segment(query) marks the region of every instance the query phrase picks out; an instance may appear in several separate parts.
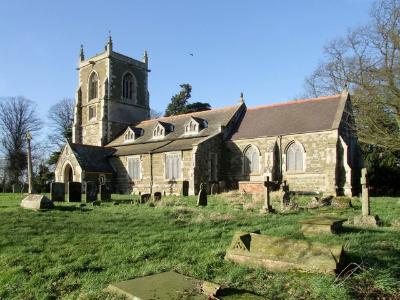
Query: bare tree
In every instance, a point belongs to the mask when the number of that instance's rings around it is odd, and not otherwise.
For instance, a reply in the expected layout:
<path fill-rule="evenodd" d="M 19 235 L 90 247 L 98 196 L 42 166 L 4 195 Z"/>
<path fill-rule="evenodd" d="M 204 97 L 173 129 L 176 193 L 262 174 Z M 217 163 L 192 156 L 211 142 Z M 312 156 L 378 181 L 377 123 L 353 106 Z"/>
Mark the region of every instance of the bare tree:
<path fill-rule="evenodd" d="M 354 95 L 353 102 L 359 138 L 363 142 L 392 152 L 400 150 L 400 0 L 381 0 L 374 4 L 371 11 L 371 20 L 368 25 L 349 31 L 346 37 L 334 40 L 325 47 L 326 61 L 320 65 L 306 81 L 309 95 L 315 96 L 339 92 L 348 87 Z"/>
<path fill-rule="evenodd" d="M 150 109 L 150 119 L 156 119 L 162 117 L 162 112 L 160 112 L 154 109 Z"/>
<path fill-rule="evenodd" d="M 48 113 L 48 117 L 50 121 L 50 125 L 52 132 L 49 136 L 51 143 L 58 148 L 58 149 L 62 147 L 65 142 L 65 139 L 71 140 L 72 136 L 72 129 L 74 113 L 74 100 L 70 98 L 65 98 L 55 104 L 50 108 Z"/>
<path fill-rule="evenodd" d="M 41 129 L 41 121 L 37 118 L 35 108 L 33 102 L 23 97 L 0 98 L 0 139 L 2 150 L 7 160 L 7 170 L 11 183 L 17 183 L 23 172 L 26 167 L 26 141 L 25 136 L 28 131 L 33 134 Z"/>

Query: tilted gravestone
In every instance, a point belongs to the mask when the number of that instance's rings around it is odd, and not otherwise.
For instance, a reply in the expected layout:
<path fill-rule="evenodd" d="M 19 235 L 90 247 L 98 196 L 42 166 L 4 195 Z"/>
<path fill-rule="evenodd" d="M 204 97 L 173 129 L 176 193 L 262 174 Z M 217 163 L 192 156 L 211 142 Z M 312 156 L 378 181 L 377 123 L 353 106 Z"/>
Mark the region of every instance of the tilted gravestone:
<path fill-rule="evenodd" d="M 155 192 L 153 196 L 153 200 L 156 201 L 160 201 L 162 197 L 162 196 L 161 192 Z"/>
<path fill-rule="evenodd" d="M 210 191 L 212 195 L 218 194 L 219 192 L 219 188 L 218 183 L 212 183 L 211 186 L 211 191 Z"/>
<path fill-rule="evenodd" d="M 203 182 L 200 186 L 200 190 L 198 196 L 197 205 L 200 206 L 207 206 L 207 195 L 206 186 Z"/>
<path fill-rule="evenodd" d="M 105 184 L 99 186 L 99 200 L 104 201 L 110 201 L 111 199 L 111 190 L 109 185 Z"/>
<path fill-rule="evenodd" d="M 86 202 L 92 202 L 97 200 L 97 187 L 95 183 L 90 181 L 89 181 L 87 182 L 86 182 L 85 186 Z"/>
<path fill-rule="evenodd" d="M 67 183 L 68 189 L 68 201 L 71 202 L 81 202 L 82 200 L 82 184 L 79 182 L 69 182 Z"/>
<path fill-rule="evenodd" d="M 61 182 L 51 182 L 50 186 L 51 200 L 54 201 L 65 201 L 65 183 Z"/>

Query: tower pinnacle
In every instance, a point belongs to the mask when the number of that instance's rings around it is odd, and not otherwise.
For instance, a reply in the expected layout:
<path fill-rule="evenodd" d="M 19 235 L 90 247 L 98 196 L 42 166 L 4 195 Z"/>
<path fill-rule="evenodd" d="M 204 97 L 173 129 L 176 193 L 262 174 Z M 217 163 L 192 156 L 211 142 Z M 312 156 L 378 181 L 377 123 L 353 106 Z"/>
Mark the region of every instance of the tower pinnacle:
<path fill-rule="evenodd" d="M 80 49 L 80 53 L 79 57 L 80 55 L 80 60 L 81 62 L 85 60 L 84 53 L 83 44 L 81 44 Z"/>

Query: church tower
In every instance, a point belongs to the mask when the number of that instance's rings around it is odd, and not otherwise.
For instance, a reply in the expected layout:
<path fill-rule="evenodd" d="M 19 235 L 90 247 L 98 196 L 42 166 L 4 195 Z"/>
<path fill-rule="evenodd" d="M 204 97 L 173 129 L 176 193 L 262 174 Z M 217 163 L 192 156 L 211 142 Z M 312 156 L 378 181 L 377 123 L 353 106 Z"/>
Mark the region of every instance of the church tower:
<path fill-rule="evenodd" d="M 129 125 L 141 121 L 148 119 L 150 115 L 148 85 L 148 59 L 146 51 L 144 54 L 143 61 L 139 61 L 113 51 L 113 44 L 111 36 L 109 36 L 104 52 L 87 59 L 85 59 L 82 45 L 79 57 L 79 86 L 76 95 L 73 129 L 73 143 L 101 146 L 105 145 L 111 141 Z"/>

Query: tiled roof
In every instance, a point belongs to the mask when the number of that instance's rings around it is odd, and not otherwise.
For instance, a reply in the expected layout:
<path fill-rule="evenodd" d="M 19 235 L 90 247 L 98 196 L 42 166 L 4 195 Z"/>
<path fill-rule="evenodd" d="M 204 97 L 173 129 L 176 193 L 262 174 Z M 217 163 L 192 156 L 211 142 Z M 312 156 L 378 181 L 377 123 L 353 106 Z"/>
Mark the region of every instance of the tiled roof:
<path fill-rule="evenodd" d="M 126 147 L 126 145 L 139 145 L 147 143 L 154 143 L 178 140 L 178 139 L 182 139 L 186 140 L 186 143 L 194 138 L 203 138 L 218 133 L 220 130 L 221 126 L 227 126 L 242 105 L 237 105 L 223 108 L 185 114 L 143 121 L 137 124 L 129 126 L 132 128 L 139 128 L 143 129 L 143 136 L 138 137 L 135 141 L 128 143 L 124 143 L 124 137 L 123 133 L 107 145 L 107 147 Z M 191 135 L 185 135 L 184 128 L 186 124 L 190 121 L 192 117 L 196 119 L 201 119 L 207 121 L 208 126 L 200 131 L 199 133 Z M 168 126 L 173 125 L 174 130 L 162 138 L 153 139 L 153 130 L 158 123 Z M 140 146 L 145 148 L 151 146 Z M 132 151 L 134 147 L 131 147 Z"/>
<path fill-rule="evenodd" d="M 97 172 L 112 173 L 113 169 L 109 163 L 107 158 L 113 154 L 115 150 L 111 148 L 101 147 L 89 145 L 77 144 L 70 143 L 71 148 L 75 155 L 80 165 L 84 171 L 89 172 Z"/>
<path fill-rule="evenodd" d="M 331 96 L 300 100 L 258 107 L 248 108 L 239 128 L 232 137 L 232 140 L 269 136 L 273 136 L 320 131 L 334 129 L 338 112 L 342 109 L 341 101 L 345 96 L 347 100 L 347 95 L 338 94 Z"/>

